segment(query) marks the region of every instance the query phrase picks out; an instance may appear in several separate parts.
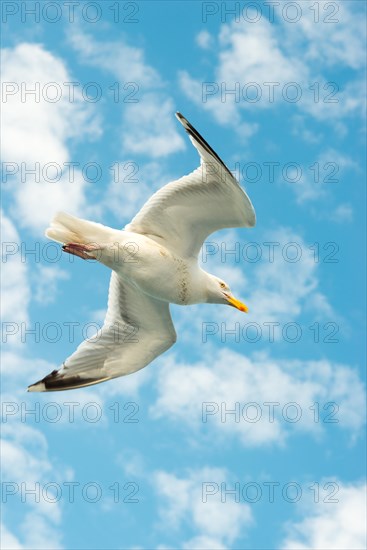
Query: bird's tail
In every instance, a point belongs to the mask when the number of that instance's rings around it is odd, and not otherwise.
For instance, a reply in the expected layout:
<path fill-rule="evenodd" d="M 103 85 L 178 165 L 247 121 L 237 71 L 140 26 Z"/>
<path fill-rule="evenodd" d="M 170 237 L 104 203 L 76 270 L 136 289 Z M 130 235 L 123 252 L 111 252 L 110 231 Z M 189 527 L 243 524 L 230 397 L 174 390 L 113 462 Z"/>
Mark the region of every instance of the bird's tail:
<path fill-rule="evenodd" d="M 55 241 L 65 244 L 69 244 L 70 243 L 84 245 L 91 243 L 97 244 L 105 241 L 106 237 L 106 227 L 103 225 L 98 223 L 92 222 L 78 218 L 64 212 L 58 212 L 51 222 L 50 227 L 46 230 L 45 235 Z"/>

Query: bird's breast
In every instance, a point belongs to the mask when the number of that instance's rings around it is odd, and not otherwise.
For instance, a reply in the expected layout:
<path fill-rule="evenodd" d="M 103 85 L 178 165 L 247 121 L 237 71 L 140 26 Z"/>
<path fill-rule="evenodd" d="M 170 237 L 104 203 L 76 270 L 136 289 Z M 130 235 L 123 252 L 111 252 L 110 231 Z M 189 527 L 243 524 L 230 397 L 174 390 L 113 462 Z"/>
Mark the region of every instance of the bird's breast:
<path fill-rule="evenodd" d="M 135 262 L 121 267 L 124 275 L 129 277 L 142 291 L 156 298 L 173 303 L 183 305 L 195 303 L 193 280 L 193 268 L 190 263 L 174 254 L 169 250 L 163 246 L 149 239 L 145 243 L 141 242 L 135 258 Z"/>

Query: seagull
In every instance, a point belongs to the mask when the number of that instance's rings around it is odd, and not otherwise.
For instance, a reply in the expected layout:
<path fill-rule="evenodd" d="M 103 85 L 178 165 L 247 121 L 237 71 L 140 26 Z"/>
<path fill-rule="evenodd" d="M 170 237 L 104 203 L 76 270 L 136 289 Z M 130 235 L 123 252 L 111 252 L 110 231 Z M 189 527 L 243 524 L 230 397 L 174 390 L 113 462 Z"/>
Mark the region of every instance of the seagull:
<path fill-rule="evenodd" d="M 103 325 L 95 336 L 82 342 L 73 354 L 65 360 L 62 366 L 27 388 L 29 392 L 38 392 L 68 390 L 93 385 L 135 372 L 146 366 L 172 346 L 177 339 L 168 304 L 187 305 L 201 303 L 228 304 L 246 313 L 247 306 L 235 298 L 226 282 L 202 269 L 198 262 L 198 255 L 205 239 L 216 230 L 234 227 L 253 227 L 257 219 L 250 199 L 221 159 L 182 114 L 177 112 L 176 116 L 188 134 L 201 159 L 200 166 L 188 175 L 169 183 L 152 195 L 139 212 L 123 230 L 118 230 L 62 212 L 57 213 L 45 233 L 47 237 L 62 244 L 65 252 L 86 259 L 97 260 L 112 270 L 110 282 L 106 317 Z"/>

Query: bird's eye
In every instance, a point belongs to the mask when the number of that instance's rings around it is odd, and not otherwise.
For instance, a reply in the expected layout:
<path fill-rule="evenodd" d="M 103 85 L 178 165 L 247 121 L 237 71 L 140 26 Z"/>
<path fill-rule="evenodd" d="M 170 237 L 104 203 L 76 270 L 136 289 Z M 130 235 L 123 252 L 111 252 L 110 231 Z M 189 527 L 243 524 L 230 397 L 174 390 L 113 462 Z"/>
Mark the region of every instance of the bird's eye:
<path fill-rule="evenodd" d="M 226 288 L 226 284 L 222 282 L 220 284 L 221 289 L 222 288 Z"/>

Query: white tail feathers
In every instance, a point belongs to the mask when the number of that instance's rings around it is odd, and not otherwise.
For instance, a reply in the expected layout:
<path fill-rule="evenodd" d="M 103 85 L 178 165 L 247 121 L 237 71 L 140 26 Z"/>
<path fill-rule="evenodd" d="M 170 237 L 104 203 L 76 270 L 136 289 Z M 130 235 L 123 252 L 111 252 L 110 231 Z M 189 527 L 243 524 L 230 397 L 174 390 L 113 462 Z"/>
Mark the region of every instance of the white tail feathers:
<path fill-rule="evenodd" d="M 92 222 L 78 218 L 64 212 L 58 212 L 51 222 L 50 227 L 45 231 L 45 235 L 51 239 L 64 244 L 73 243 L 79 244 L 98 243 L 104 242 L 106 238 L 106 227 L 103 225 L 98 223 Z"/>

